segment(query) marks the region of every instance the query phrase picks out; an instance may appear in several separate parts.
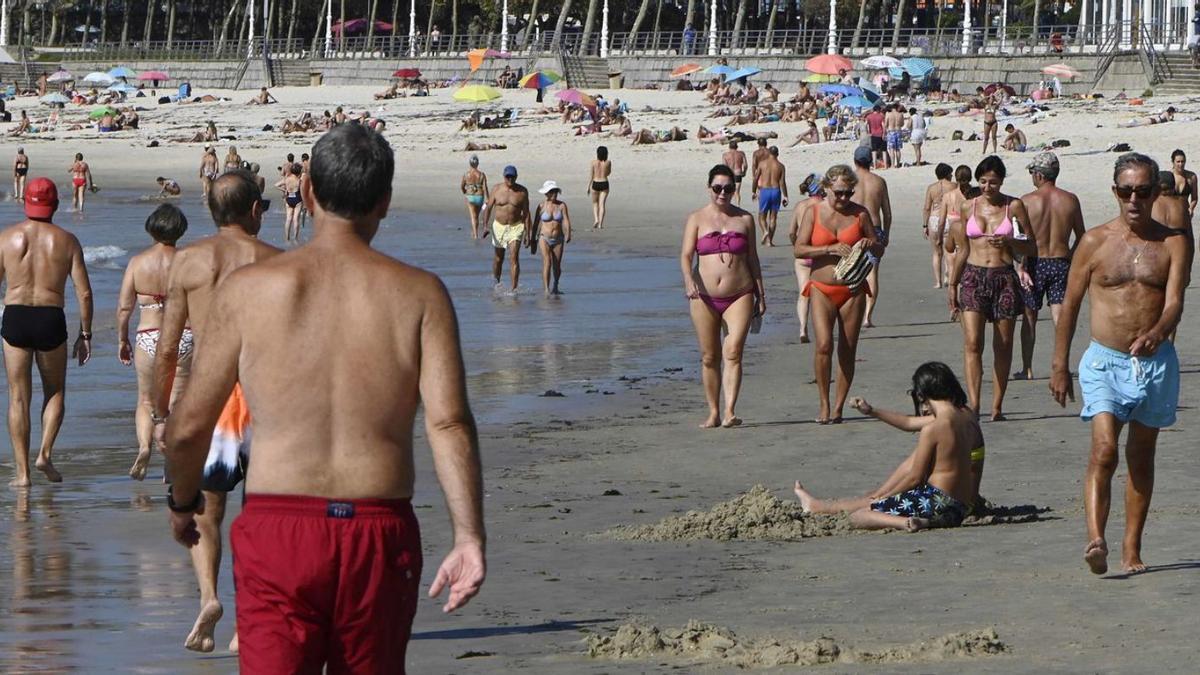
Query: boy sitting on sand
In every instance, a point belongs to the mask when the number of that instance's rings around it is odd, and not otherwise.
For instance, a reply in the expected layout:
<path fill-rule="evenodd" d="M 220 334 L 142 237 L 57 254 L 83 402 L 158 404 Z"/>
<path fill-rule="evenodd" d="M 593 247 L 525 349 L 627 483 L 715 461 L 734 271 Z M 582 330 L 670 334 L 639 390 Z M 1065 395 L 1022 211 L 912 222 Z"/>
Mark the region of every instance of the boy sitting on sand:
<path fill-rule="evenodd" d="M 850 405 L 903 431 L 920 432 L 916 448 L 881 486 L 865 497 L 839 500 L 821 500 L 814 497 L 797 480 L 794 489 L 806 513 L 835 513 L 848 511 L 854 527 L 865 529 L 905 529 L 913 531 L 934 527 L 959 526 L 977 500 L 984 459 L 984 441 L 977 417 L 969 408 L 965 392 L 950 368 L 942 362 L 929 362 L 920 366 L 913 375 L 911 393 L 917 414 L 913 416 L 873 408 L 862 398 L 854 398 Z"/>

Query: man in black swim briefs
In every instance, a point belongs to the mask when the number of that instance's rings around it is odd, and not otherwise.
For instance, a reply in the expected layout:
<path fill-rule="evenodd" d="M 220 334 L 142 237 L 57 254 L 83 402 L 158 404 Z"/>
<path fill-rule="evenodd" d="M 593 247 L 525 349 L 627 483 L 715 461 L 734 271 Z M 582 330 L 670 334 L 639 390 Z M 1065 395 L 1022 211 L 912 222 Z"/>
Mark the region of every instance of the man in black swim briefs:
<path fill-rule="evenodd" d="M 52 447 L 63 419 L 68 335 L 64 311 L 66 279 L 71 277 L 79 305 L 80 329 L 72 353 L 81 366 L 89 360 L 91 348 L 92 294 L 81 245 L 75 236 L 50 222 L 59 204 L 56 185 L 48 178 L 35 178 L 26 185 L 24 207 L 27 219 L 0 232 L 0 274 L 5 282 L 4 309 L 0 327 L 9 392 L 9 432 L 15 459 L 15 476 L 9 487 L 27 487 L 31 485 L 29 461 L 32 367 L 36 360 L 44 393 L 42 439 L 35 465 L 52 482 L 61 482 L 62 477 L 52 464 Z"/>

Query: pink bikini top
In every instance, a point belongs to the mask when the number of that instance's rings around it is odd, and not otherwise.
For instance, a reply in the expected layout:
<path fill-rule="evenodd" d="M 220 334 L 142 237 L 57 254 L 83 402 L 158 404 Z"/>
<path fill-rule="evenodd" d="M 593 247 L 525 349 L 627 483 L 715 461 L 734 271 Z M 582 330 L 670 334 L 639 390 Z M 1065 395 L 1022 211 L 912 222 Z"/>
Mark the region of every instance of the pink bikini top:
<path fill-rule="evenodd" d="M 977 206 L 977 199 L 972 203 L 972 212 L 966 224 L 965 230 L 968 237 L 972 239 L 988 236 L 980 227 L 975 214 Z M 1005 212 L 1005 216 L 998 227 L 992 232 L 990 236 L 1011 236 L 1015 233 L 1009 213 L 1011 199 L 1006 203 Z"/>
<path fill-rule="evenodd" d="M 713 231 L 698 238 L 696 245 L 696 251 L 700 256 L 728 253 L 732 255 L 741 255 L 746 253 L 748 249 L 748 242 L 746 236 L 740 232 L 723 232 Z"/>

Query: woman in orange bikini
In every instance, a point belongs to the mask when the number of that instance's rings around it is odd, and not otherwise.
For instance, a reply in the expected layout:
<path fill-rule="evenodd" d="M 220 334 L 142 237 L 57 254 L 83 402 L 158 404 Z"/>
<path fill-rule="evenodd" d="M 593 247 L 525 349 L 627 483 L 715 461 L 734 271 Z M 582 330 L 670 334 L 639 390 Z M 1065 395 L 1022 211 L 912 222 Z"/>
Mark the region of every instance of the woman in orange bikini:
<path fill-rule="evenodd" d="M 815 336 L 814 370 L 820 399 L 819 424 L 841 423 L 843 408 L 854 376 L 856 348 L 864 314 L 866 286 L 851 287 L 838 282 L 833 271 L 840 259 L 851 253 L 851 247 L 861 240 L 870 241 L 870 254 L 877 256 L 883 252 L 883 246 L 877 241 L 869 211 L 851 201 L 857 185 L 857 178 L 853 170 L 845 165 L 835 165 L 828 170 L 823 181 L 826 199 L 803 214 L 795 246 L 795 256 L 812 260 L 811 276 L 802 293 L 810 297 Z M 838 371 L 836 397 L 831 415 L 829 388 L 834 347 L 833 333 L 835 322 L 840 324 L 837 348 Z"/>
<path fill-rule="evenodd" d="M 710 170 L 708 180 L 710 203 L 689 215 L 685 228 L 680 261 L 686 296 L 689 300 L 690 313 L 700 345 L 702 361 L 702 380 L 709 412 L 702 428 L 732 427 L 742 423 L 734 412 L 741 384 L 743 347 L 753 318 L 765 314 L 766 305 L 763 280 L 756 247 L 755 223 L 751 214 L 733 205 L 732 198 L 737 189 L 733 170 L 719 163 Z M 725 391 L 724 415 L 719 414 L 718 400 L 721 388 Z M 727 333 L 723 342 L 721 336 L 722 325 Z"/>
<path fill-rule="evenodd" d="M 1029 217 L 1023 202 L 1000 192 L 1007 171 L 1001 159 L 993 155 L 981 161 L 973 174 L 979 182 L 979 195 L 964 205 L 965 221 L 951 227 L 945 246 L 947 253 L 953 254 L 962 249 L 966 254 L 954 256 L 948 295 L 951 312 L 962 312 L 965 371 L 970 407 L 978 414 L 980 406 L 984 333 L 986 322 L 993 322 L 993 390 L 992 421 L 1003 421 L 1002 407 L 1011 367 L 1015 320 L 1022 315 L 1024 306 L 1020 289 L 1021 281 L 1014 266 L 1014 255 L 1037 256 L 1036 242 L 1022 233 L 1021 228 L 1029 228 Z"/>

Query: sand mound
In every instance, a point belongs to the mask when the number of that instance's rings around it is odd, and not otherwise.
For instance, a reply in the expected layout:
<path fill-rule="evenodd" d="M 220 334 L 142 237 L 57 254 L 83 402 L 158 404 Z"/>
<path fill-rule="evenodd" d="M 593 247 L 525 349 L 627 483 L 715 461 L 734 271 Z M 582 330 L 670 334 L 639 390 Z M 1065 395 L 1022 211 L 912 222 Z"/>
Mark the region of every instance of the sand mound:
<path fill-rule="evenodd" d="M 770 667 L 784 665 L 812 666 L 836 662 L 851 663 L 894 663 L 975 657 L 1003 653 L 1008 649 L 992 629 L 951 634 L 926 642 L 880 650 L 860 651 L 844 647 L 832 638 L 823 637 L 810 641 L 781 640 L 767 637 L 757 638 L 741 638 L 728 628 L 692 620 L 684 628 L 661 629 L 656 626 L 633 623 L 625 623 L 612 635 L 587 637 L 588 654 L 592 658 L 619 659 L 659 659 L 672 657 L 692 662 L 718 662 L 742 668 Z"/>
<path fill-rule="evenodd" d="M 760 540 L 793 541 L 806 538 L 844 534 L 851 532 L 849 520 L 845 515 L 820 515 L 803 513 L 798 502 L 782 500 L 776 497 L 764 486 L 756 485 L 748 492 L 703 512 L 693 510 L 678 516 L 672 516 L 654 524 L 639 526 L 621 526 L 608 531 L 604 534 L 617 539 L 646 541 L 715 540 Z"/>

